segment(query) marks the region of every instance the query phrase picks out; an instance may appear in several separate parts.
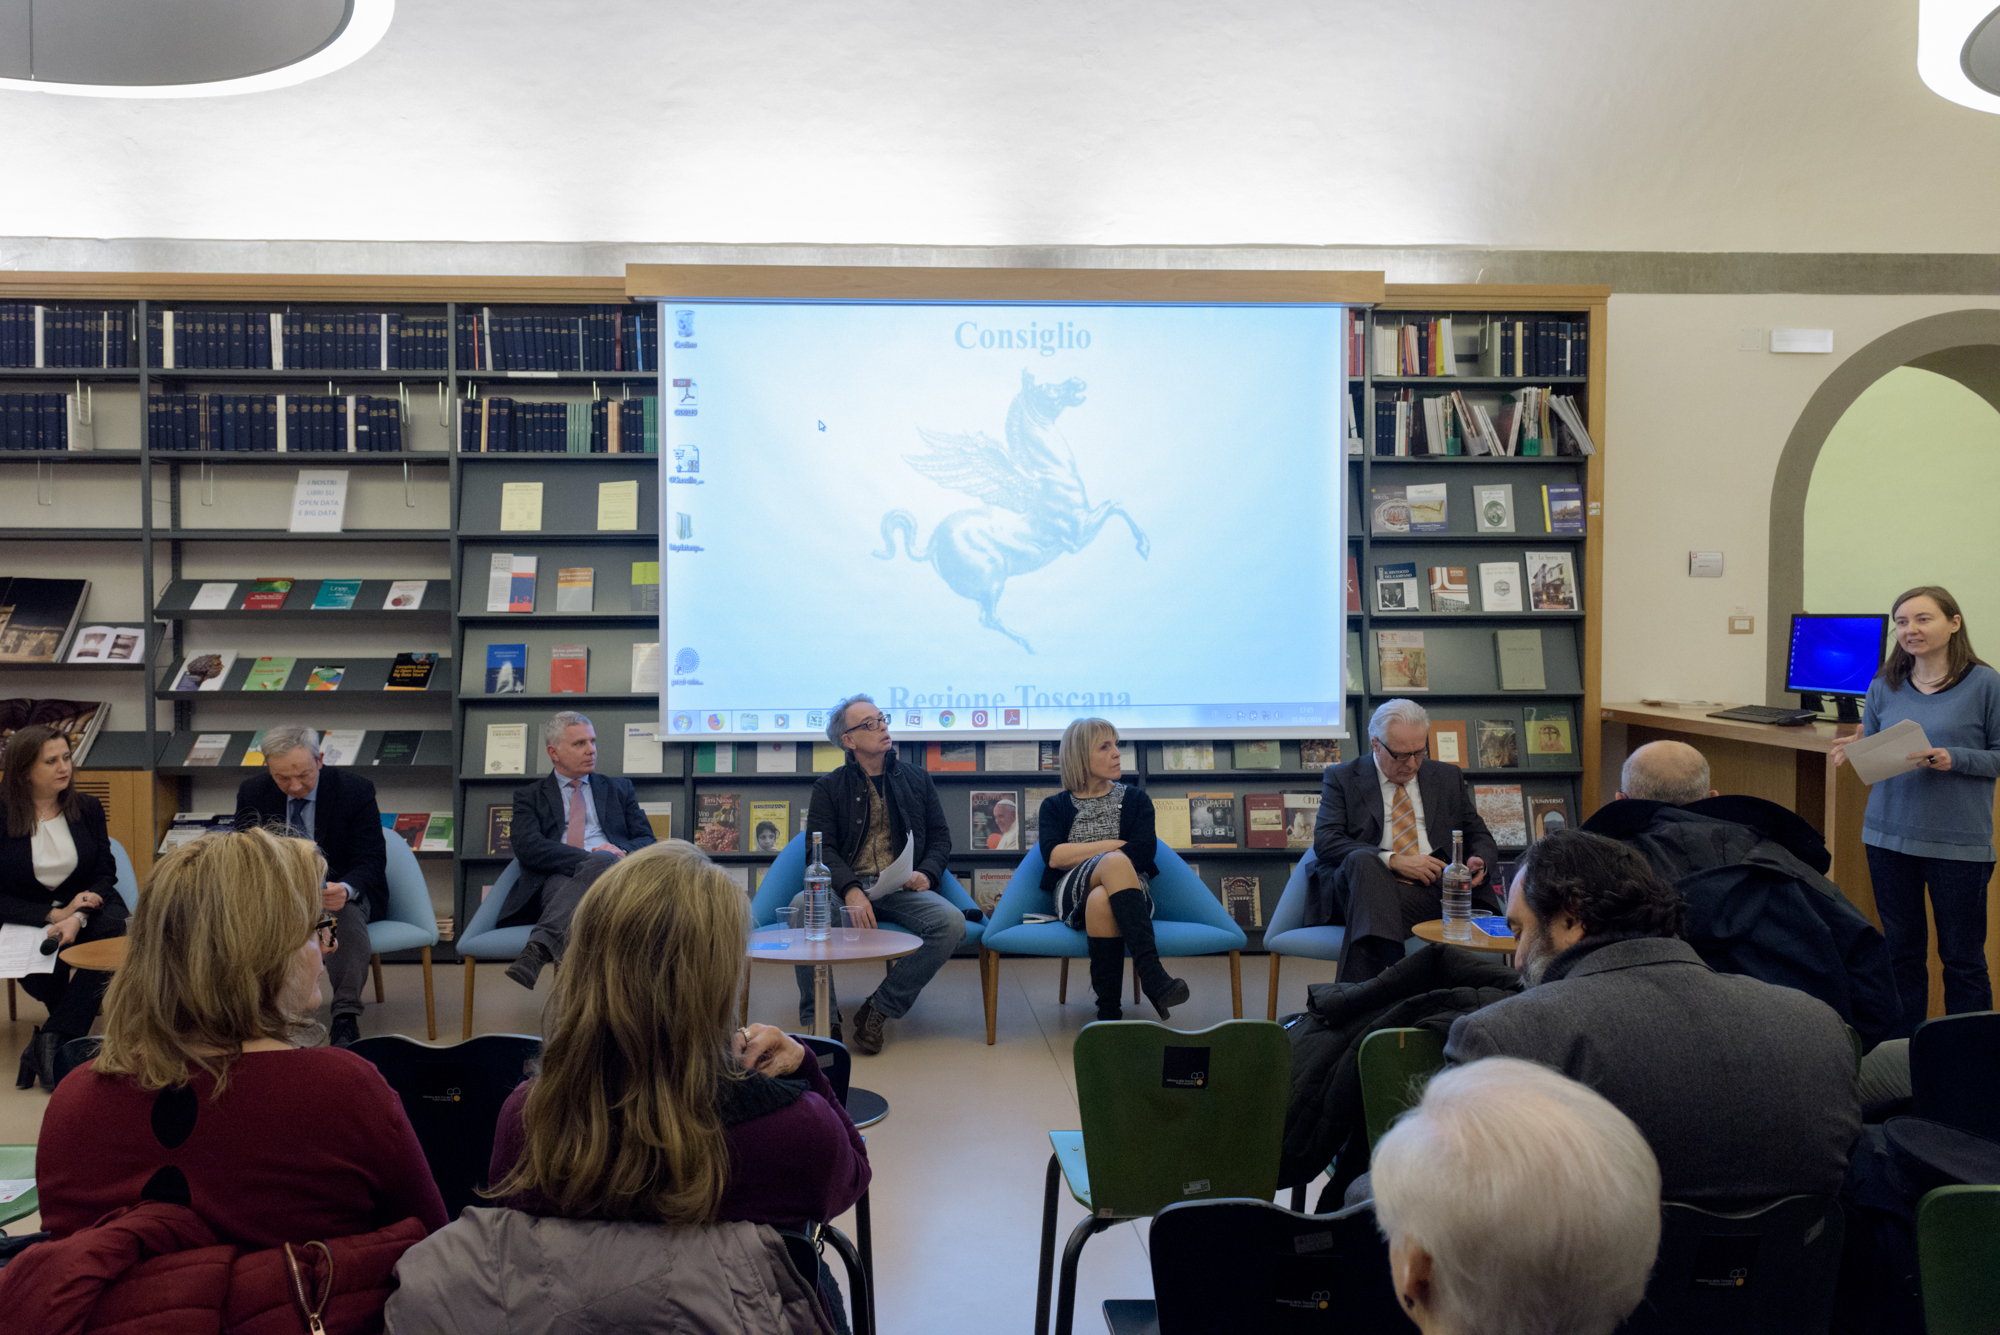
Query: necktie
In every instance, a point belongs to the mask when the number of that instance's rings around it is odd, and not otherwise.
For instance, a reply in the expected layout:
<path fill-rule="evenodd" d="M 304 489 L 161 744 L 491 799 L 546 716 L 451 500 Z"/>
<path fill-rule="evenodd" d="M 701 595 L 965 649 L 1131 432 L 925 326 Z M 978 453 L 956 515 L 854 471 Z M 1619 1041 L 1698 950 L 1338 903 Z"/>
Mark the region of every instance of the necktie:
<path fill-rule="evenodd" d="M 571 792 L 565 840 L 566 844 L 580 849 L 585 846 L 585 833 L 586 815 L 581 780 L 570 780 L 569 784 Z"/>
<path fill-rule="evenodd" d="M 304 799 L 292 798 L 289 802 L 288 824 L 307 838 L 312 838 L 312 832 L 307 826 L 305 814 L 306 803 Z"/>
<path fill-rule="evenodd" d="M 1392 853 L 1396 855 L 1410 855 L 1418 852 L 1418 844 L 1414 811 L 1409 798 L 1406 785 L 1394 785 L 1394 798 L 1391 811 Z"/>

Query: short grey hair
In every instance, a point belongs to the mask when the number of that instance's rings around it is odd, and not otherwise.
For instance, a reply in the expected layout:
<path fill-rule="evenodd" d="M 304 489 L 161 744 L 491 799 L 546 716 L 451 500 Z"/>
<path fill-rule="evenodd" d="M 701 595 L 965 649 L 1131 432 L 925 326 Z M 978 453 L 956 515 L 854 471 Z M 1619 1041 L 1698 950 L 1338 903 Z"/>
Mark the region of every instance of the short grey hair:
<path fill-rule="evenodd" d="M 1711 771 L 1709 762 L 1699 750 L 1684 743 L 1658 740 L 1639 747 L 1630 755 L 1621 769 L 1620 789 L 1627 798 L 1656 801 L 1679 805 L 1702 801 L 1711 795 Z"/>
<path fill-rule="evenodd" d="M 1384 736 L 1387 727 L 1393 722 L 1409 722 L 1428 728 L 1428 714 L 1418 703 L 1405 698 L 1397 698 L 1386 701 L 1375 710 L 1368 723 L 1368 737 L 1380 741 Z"/>
<path fill-rule="evenodd" d="M 838 702 L 829 713 L 826 728 L 826 735 L 833 745 L 846 749 L 841 739 L 844 732 L 843 724 L 846 711 L 854 704 L 861 703 L 876 704 L 871 695 L 863 693 L 847 697 Z"/>
<path fill-rule="evenodd" d="M 588 717 L 578 711 L 560 711 L 541 725 L 540 736 L 544 748 L 556 744 L 569 727 L 580 725 L 592 727 L 594 732 L 594 726 Z"/>
<path fill-rule="evenodd" d="M 1372 1179 L 1378 1223 L 1392 1244 L 1419 1248 L 1431 1257 L 1430 1304 L 1440 1327 L 1467 1335 L 1528 1335 L 1550 1331 L 1594 1335 L 1610 1333 L 1642 1300 L 1658 1249 L 1661 1229 L 1661 1177 L 1654 1154 L 1633 1122 L 1603 1096 L 1547 1067 L 1518 1059 L 1490 1058 L 1440 1072 L 1430 1081 L 1420 1104 L 1399 1119 L 1372 1152 Z"/>
<path fill-rule="evenodd" d="M 313 729 L 299 724 L 276 726 L 265 732 L 259 746 L 267 761 L 289 753 L 295 749 L 305 748 L 316 761 L 320 757 L 319 734 Z"/>

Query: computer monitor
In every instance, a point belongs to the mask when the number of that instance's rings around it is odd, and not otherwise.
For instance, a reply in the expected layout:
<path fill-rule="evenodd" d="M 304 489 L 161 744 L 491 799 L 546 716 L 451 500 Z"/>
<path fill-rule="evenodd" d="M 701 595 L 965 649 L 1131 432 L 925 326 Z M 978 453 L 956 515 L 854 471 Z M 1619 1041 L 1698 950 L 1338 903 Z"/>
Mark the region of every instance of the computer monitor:
<path fill-rule="evenodd" d="M 1888 615 L 1841 615 L 1794 613 L 1784 690 L 1802 695 L 1802 707 L 1818 709 L 1821 695 L 1835 696 L 1840 721 L 1859 722 L 1858 702 L 1880 669 L 1889 621 Z"/>

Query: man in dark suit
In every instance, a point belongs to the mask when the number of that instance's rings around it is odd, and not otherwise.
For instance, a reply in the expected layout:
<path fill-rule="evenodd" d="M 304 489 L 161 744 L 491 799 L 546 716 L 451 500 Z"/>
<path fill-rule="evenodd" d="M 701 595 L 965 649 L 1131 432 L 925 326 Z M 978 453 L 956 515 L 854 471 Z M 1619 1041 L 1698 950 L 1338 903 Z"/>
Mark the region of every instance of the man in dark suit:
<path fill-rule="evenodd" d="M 656 841 L 630 780 L 595 774 L 597 747 L 593 724 L 579 712 L 563 711 L 542 725 L 541 737 L 555 772 L 515 792 L 510 836 L 521 873 L 500 909 L 501 924 L 535 923 L 526 947 L 507 970 L 508 977 L 532 990 L 543 966 L 563 956 L 572 914 L 591 883 L 628 853 Z"/>
<path fill-rule="evenodd" d="M 1326 768 L 1313 842 L 1318 862 L 1306 925 L 1345 924 L 1347 931 L 1337 974 L 1341 982 L 1368 980 L 1404 956 L 1404 941 L 1415 924 L 1441 917 L 1441 875 L 1450 860 L 1452 831 L 1463 833 L 1465 862 L 1471 873 L 1476 911 L 1498 912 L 1498 902 L 1485 885 L 1498 857 L 1497 845 L 1467 795 L 1460 768 L 1428 758 L 1428 715 L 1408 699 L 1393 699 L 1379 707 L 1369 721 L 1370 752 L 1352 762 Z"/>
<path fill-rule="evenodd" d="M 1847 1030 L 1831 1007 L 1801 991 L 1711 969 L 1685 939 L 1683 898 L 1635 850 L 1601 836 L 1574 830 L 1550 835 L 1529 849 L 1506 902 L 1525 991 L 1455 1020 L 1444 1054 L 1458 1064 L 1490 1056 L 1518 1057 L 1548 1065 L 1600 1092 L 1638 1125 L 1658 1160 L 1664 1197 L 1716 1210 L 1739 1209 L 1791 1194 L 1836 1194 L 1862 1127 L 1854 1053 Z"/>
<path fill-rule="evenodd" d="M 358 1023 L 369 962 L 367 924 L 385 917 L 388 910 L 384 834 L 372 782 L 345 767 L 323 765 L 318 736 L 311 728 L 287 725 L 269 729 L 262 741 L 266 771 L 247 779 L 238 787 L 237 826 L 285 824 L 315 841 L 327 863 L 322 906 L 335 918 L 342 947 L 326 957 L 325 964 L 333 994 L 330 1040 L 344 1048 L 360 1038 Z"/>

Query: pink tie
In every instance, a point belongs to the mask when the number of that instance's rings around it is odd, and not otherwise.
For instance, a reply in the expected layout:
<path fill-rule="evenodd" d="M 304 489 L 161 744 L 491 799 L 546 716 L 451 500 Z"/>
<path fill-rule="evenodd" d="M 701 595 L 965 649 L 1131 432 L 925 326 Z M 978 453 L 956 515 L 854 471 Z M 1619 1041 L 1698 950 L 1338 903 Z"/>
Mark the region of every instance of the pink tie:
<path fill-rule="evenodd" d="M 564 842 L 568 845 L 581 849 L 585 847 L 585 833 L 586 817 L 581 780 L 572 780 L 571 785 L 571 800 L 569 806 L 567 828 Z"/>

